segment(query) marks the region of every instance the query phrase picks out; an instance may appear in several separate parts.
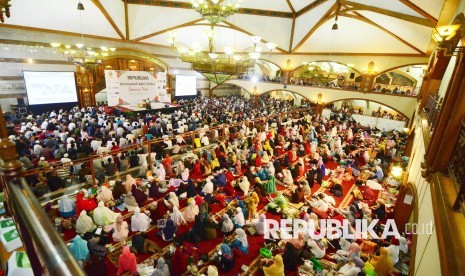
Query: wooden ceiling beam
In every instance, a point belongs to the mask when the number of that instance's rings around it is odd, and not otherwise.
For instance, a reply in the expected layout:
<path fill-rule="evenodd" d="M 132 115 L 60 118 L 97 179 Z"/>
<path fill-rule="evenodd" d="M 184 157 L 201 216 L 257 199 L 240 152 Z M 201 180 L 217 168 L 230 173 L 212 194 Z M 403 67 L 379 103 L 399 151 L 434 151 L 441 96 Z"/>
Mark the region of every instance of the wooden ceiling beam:
<path fill-rule="evenodd" d="M 295 26 L 296 17 L 294 13 L 293 21 L 292 22 L 291 33 L 290 37 L 289 48 L 288 52 L 291 53 L 292 49 L 293 39 L 294 38 Z"/>
<path fill-rule="evenodd" d="M 417 24 L 428 27 L 434 28 L 437 25 L 433 22 L 427 19 L 401 13 L 373 6 L 366 5 L 355 2 L 349 1 L 342 1 L 343 4 L 350 6 L 350 8 L 346 11 L 353 10 L 362 10 L 369 11 L 388 16 L 392 17 Z"/>
<path fill-rule="evenodd" d="M 121 38 L 121 39 L 126 40 L 126 38 L 121 31 L 117 25 L 106 10 L 103 6 L 99 0 L 91 0 L 94 5 L 100 10 L 110 24 Z"/>
<path fill-rule="evenodd" d="M 127 0 L 124 0 L 125 19 L 125 26 L 126 36 L 126 40 L 130 40 L 129 22 L 128 9 L 128 5 Z"/>
<path fill-rule="evenodd" d="M 320 5 L 328 1 L 329 0 L 316 0 L 304 7 L 298 11 L 296 13 L 296 17 L 298 17 L 313 9 L 314 9 Z"/>
<path fill-rule="evenodd" d="M 201 18 L 199 19 L 198 19 L 191 21 L 175 26 L 168 28 L 152 33 L 133 39 L 130 41 L 137 42 L 153 37 L 164 33 L 170 31 L 180 28 L 191 26 L 198 22 L 202 21 L 205 19 Z"/>
<path fill-rule="evenodd" d="M 343 16 L 351 18 L 362 21 L 375 27 L 379 29 L 393 37 L 410 48 L 423 55 L 426 55 L 426 53 L 395 34 L 383 27 L 370 20 L 357 12 L 353 12 L 354 14 L 355 15 L 347 14 L 341 15 Z"/>
<path fill-rule="evenodd" d="M 419 7 L 410 1 L 408 0 L 399 0 L 401 3 L 407 6 L 427 19 L 436 25 L 437 25 L 438 21 L 437 19 Z"/>
<path fill-rule="evenodd" d="M 127 0 L 129 4 L 144 5 L 149 6 L 156 6 L 168 8 L 177 8 L 186 9 L 196 12 L 193 8 L 191 3 L 187 2 L 170 1 L 164 0 Z M 293 12 L 286 12 L 269 10 L 265 10 L 245 8 L 239 8 L 236 12 L 236 14 L 257 15 L 261 16 L 278 17 L 292 19 Z"/>
<path fill-rule="evenodd" d="M 331 14 L 333 14 L 336 11 L 337 7 L 337 3 L 334 3 L 328 10 L 311 29 L 307 33 L 296 46 L 292 49 L 291 53 L 295 53 L 303 44 L 317 29 L 331 18 L 335 16 Z"/>
<path fill-rule="evenodd" d="M 291 0 L 286 0 L 287 3 L 293 14 L 295 14 L 295 10 L 291 2 L 289 1 Z"/>

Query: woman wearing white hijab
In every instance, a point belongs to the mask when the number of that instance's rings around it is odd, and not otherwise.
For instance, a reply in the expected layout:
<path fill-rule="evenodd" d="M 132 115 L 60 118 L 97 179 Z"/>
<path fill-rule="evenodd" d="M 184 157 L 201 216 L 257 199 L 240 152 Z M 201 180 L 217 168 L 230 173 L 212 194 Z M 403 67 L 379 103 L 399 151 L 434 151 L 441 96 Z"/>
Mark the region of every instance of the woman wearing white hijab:
<path fill-rule="evenodd" d="M 222 217 L 223 221 L 222 223 L 221 230 L 223 234 L 228 235 L 233 231 L 234 227 L 234 225 L 232 221 L 227 213 L 224 213 Z"/>
<path fill-rule="evenodd" d="M 61 217 L 63 218 L 67 218 L 72 216 L 75 215 L 76 210 L 76 206 L 75 202 L 70 199 L 69 198 L 67 194 L 65 194 L 60 198 L 59 203 L 59 212 Z"/>
<path fill-rule="evenodd" d="M 132 187 L 132 185 L 135 185 L 136 184 L 136 180 L 129 174 L 127 175 L 126 176 L 126 180 L 124 184 L 125 188 L 126 188 L 126 192 L 127 192 L 131 191 Z"/>
<path fill-rule="evenodd" d="M 214 186 L 212 182 L 211 183 L 211 179 L 209 176 L 206 180 L 206 183 L 203 188 L 201 192 L 201 194 L 205 195 L 210 194 L 212 194 L 214 189 Z"/>
<path fill-rule="evenodd" d="M 113 201 L 114 199 L 113 195 L 112 190 L 107 187 L 108 186 L 102 185 L 100 193 L 98 194 L 97 199 L 98 201 L 102 201 L 105 203 L 107 203 L 109 201 Z"/>
<path fill-rule="evenodd" d="M 81 211 L 80 215 L 76 222 L 76 232 L 81 235 L 94 230 L 95 228 L 96 230 L 96 226 L 90 216 L 88 216 L 86 211 Z"/>
<path fill-rule="evenodd" d="M 175 227 L 178 227 L 184 224 L 188 224 L 187 223 L 181 212 L 180 212 L 178 207 L 174 206 L 173 208 L 173 212 L 171 215 L 171 219 L 174 223 Z"/>
<path fill-rule="evenodd" d="M 199 214 L 199 209 L 198 205 L 196 205 L 195 201 L 193 198 L 189 198 L 191 199 L 188 199 L 188 205 L 183 212 L 183 216 L 186 221 L 186 222 L 190 223 L 195 221 L 195 216 Z"/>
<path fill-rule="evenodd" d="M 242 191 L 243 191 L 244 195 L 248 195 L 249 190 L 250 186 L 250 182 L 248 180 L 246 176 L 243 176 L 240 182 L 239 181 L 239 186 Z"/>
<path fill-rule="evenodd" d="M 187 181 L 189 177 L 189 169 L 185 168 L 183 172 L 181 174 L 181 178 L 183 181 Z"/>
<path fill-rule="evenodd" d="M 288 185 L 292 185 L 294 182 L 293 180 L 291 171 L 287 169 L 283 169 L 282 171 L 284 176 L 283 180 L 283 184 L 284 183 Z"/>
<path fill-rule="evenodd" d="M 128 226 L 127 222 L 123 220 L 123 218 L 121 214 L 119 214 L 112 228 L 114 229 L 114 231 L 112 235 L 114 241 L 119 242 L 125 240 L 128 236 L 129 233 Z"/>
<path fill-rule="evenodd" d="M 164 200 L 165 205 L 171 210 L 173 210 L 173 207 L 178 207 L 179 209 L 179 200 L 175 193 L 170 191 L 168 200 Z"/>
<path fill-rule="evenodd" d="M 235 214 L 235 215 L 233 219 L 234 224 L 235 228 L 242 228 L 245 224 L 245 220 L 243 212 L 241 208 L 239 207 L 237 207 L 234 212 Z"/>
<path fill-rule="evenodd" d="M 117 218 L 118 214 L 112 211 L 107 207 L 105 207 L 104 202 L 100 201 L 97 208 L 93 210 L 93 218 L 95 223 L 100 226 L 104 226 L 112 224 L 116 221 L 116 216 Z"/>
<path fill-rule="evenodd" d="M 135 232 L 140 231 L 147 231 L 150 225 L 151 220 L 145 213 L 141 213 L 139 207 L 138 207 L 136 208 L 135 208 L 133 216 L 131 218 L 131 231 Z"/>
<path fill-rule="evenodd" d="M 273 163 L 274 162 L 269 162 L 268 165 L 268 173 L 269 175 L 273 175 L 274 177 L 275 173 L 275 169 Z"/>
<path fill-rule="evenodd" d="M 254 227 L 259 235 L 264 235 L 265 229 L 266 216 L 265 214 L 261 214 L 259 218 L 260 219 L 253 219 L 251 223 Z"/>
<path fill-rule="evenodd" d="M 163 165 L 161 164 L 158 165 L 158 171 L 157 169 L 155 173 L 157 174 L 159 181 L 165 181 L 166 175 L 166 171 Z"/>
<path fill-rule="evenodd" d="M 236 235 L 234 240 L 230 246 L 231 248 L 235 248 L 241 252 L 239 253 L 248 254 L 249 245 L 248 243 L 247 236 L 244 230 L 240 228 L 239 228 L 235 230 Z"/>

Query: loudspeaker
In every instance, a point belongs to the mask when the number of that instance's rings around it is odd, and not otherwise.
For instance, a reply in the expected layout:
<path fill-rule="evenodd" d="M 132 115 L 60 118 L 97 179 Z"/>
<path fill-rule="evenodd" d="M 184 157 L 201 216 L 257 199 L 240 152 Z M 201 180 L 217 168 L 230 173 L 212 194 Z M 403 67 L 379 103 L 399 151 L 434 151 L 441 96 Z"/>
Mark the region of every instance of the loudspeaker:
<path fill-rule="evenodd" d="M 353 72 L 351 73 L 350 74 L 350 79 L 354 79 L 355 75 L 355 73 Z"/>

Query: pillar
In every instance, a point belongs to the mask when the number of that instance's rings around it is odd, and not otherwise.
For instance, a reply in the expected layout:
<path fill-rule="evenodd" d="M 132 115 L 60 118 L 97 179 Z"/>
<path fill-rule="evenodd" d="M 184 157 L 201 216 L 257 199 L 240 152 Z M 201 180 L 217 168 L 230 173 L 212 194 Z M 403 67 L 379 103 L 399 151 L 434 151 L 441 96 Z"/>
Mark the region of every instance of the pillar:
<path fill-rule="evenodd" d="M 437 123 L 431 138 L 430 143 L 425 155 L 426 166 L 430 172 L 441 171 L 446 171 L 452 153 L 456 143 L 459 132 L 461 122 L 465 117 L 465 59 L 463 59 L 463 53 L 458 53 L 456 65 L 446 92 Z"/>
<path fill-rule="evenodd" d="M 428 70 L 425 75 L 424 80 L 420 89 L 419 97 L 421 98 L 419 107 L 421 110 L 424 106 L 428 97 L 433 94 L 437 93 L 443 77 L 452 56 L 445 56 L 445 49 L 438 49 L 431 57 L 430 62 L 429 60 Z"/>

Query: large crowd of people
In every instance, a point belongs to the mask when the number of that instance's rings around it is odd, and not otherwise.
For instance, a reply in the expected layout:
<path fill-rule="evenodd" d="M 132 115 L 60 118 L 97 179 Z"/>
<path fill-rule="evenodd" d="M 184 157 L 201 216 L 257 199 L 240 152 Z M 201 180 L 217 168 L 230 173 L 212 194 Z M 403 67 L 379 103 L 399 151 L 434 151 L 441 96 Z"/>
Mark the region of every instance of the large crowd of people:
<path fill-rule="evenodd" d="M 168 116 L 154 114 L 126 118 L 105 113 L 103 108 L 52 112 L 39 116 L 30 116 L 10 131 L 10 138 L 15 141 L 21 160 L 26 168 L 40 167 L 51 160 L 70 162 L 85 155 L 109 153 L 110 159 L 103 162 L 106 176 L 115 176 L 113 181 L 105 177 L 92 180 L 89 188 L 72 195 L 64 195 L 59 199 L 57 211 L 49 203 L 44 207 L 66 239 L 71 241 L 70 249 L 89 275 L 201 275 L 238 274 L 244 272 L 250 275 L 260 271 L 266 275 L 284 275 L 288 273 L 342 275 L 400 275 L 409 259 L 410 235 L 390 236 L 382 239 L 314 238 L 307 232 L 298 233 L 292 239 L 263 239 L 268 227 L 267 219 L 299 218 L 316 225 L 315 231 L 320 231 L 319 220 L 329 218 L 348 221 L 353 227 L 358 219 L 379 219 L 374 231 L 381 231 L 387 219 L 391 218 L 398 191 L 399 180 L 388 174 L 394 163 L 404 164 L 400 154 L 407 138 L 401 133 L 381 131 L 362 126 L 347 116 L 336 116 L 330 120 L 293 107 L 287 102 L 266 98 L 255 104 L 241 97 L 200 98 L 191 105 Z M 141 144 L 146 139 L 168 135 L 180 147 L 185 141 L 173 139 L 186 130 L 208 131 L 208 126 L 239 123 L 226 129 L 224 140 L 207 143 L 197 150 L 184 153 L 156 149 L 150 157 L 145 146 L 128 152 L 129 156 L 110 154 L 128 145 Z M 134 172 L 121 177 L 117 173 L 123 168 L 138 167 Z M 261 118 L 266 119 L 250 124 L 244 121 Z M 58 174 L 73 173 L 68 171 L 51 176 L 62 179 Z M 295 114 L 284 114 L 293 109 Z"/>

